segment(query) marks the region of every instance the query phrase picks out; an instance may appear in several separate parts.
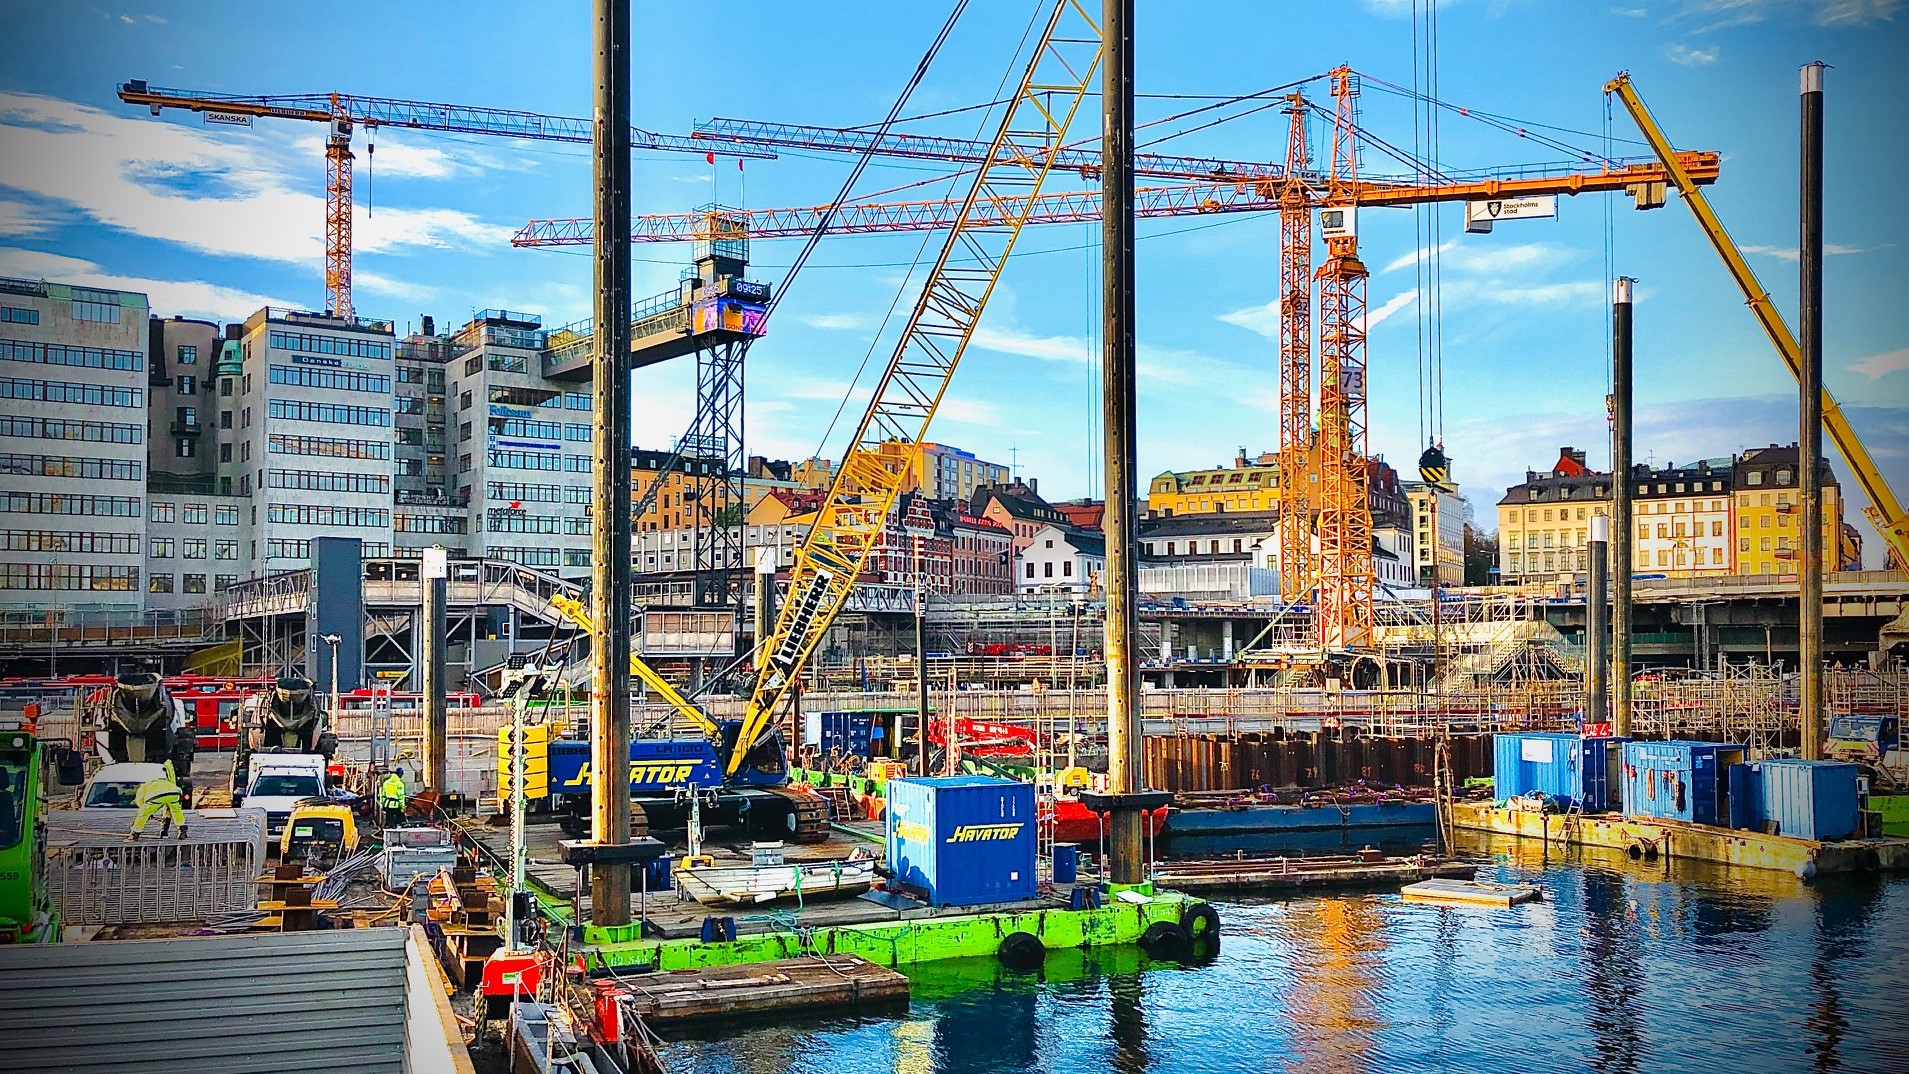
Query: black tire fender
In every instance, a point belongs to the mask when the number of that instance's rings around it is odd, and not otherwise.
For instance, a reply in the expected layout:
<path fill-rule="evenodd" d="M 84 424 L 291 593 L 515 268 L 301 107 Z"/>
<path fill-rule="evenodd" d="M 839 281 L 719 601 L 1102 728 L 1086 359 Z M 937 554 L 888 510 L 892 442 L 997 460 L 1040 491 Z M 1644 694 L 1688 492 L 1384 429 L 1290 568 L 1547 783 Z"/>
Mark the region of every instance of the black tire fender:
<path fill-rule="evenodd" d="M 1140 938 L 1140 945 L 1145 953 L 1156 959 L 1177 959 L 1189 945 L 1186 929 L 1179 922 L 1165 921 L 1155 921 L 1148 926 Z"/>
<path fill-rule="evenodd" d="M 1220 919 L 1218 913 L 1210 904 L 1203 901 L 1190 902 L 1183 910 L 1180 919 L 1180 925 L 1190 942 L 1197 942 L 1210 937 L 1217 940 L 1220 930 Z"/>
<path fill-rule="evenodd" d="M 1031 932 L 1017 931 L 1004 936 L 997 950 L 997 957 L 1002 964 L 1011 970 L 1029 972 L 1039 969 L 1045 960 L 1046 948 L 1039 938 Z"/>

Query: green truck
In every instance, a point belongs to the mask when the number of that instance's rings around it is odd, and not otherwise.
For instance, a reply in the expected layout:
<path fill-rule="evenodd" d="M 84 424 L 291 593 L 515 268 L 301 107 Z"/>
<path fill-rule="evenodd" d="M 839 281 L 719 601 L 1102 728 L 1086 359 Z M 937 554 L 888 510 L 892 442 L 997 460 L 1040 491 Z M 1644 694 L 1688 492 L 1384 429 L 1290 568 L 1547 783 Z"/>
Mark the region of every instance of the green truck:
<path fill-rule="evenodd" d="M 45 849 L 44 749 L 32 726 L 23 719 L 0 716 L 0 943 L 50 942 L 60 937 L 58 915 L 47 892 L 44 869 Z"/>

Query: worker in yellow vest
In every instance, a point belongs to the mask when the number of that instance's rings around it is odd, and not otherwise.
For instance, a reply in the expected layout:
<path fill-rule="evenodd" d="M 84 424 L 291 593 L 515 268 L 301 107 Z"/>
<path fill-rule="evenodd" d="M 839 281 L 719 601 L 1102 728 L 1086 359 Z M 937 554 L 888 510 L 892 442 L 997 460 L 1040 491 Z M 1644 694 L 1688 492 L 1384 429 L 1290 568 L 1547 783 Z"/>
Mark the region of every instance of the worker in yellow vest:
<path fill-rule="evenodd" d="M 380 787 L 379 796 L 384 815 L 384 826 L 388 828 L 403 827 L 407 795 L 404 781 L 400 772 L 395 770 L 387 776 Z"/>
<path fill-rule="evenodd" d="M 170 831 L 173 825 L 177 824 L 177 837 L 183 840 L 188 833 L 182 803 L 183 793 L 177 781 L 172 764 L 169 760 L 164 765 L 163 774 L 141 784 L 137 789 L 135 797 L 136 814 L 131 830 L 131 839 L 138 840 L 153 817 L 163 814 L 160 837 L 164 838 Z"/>

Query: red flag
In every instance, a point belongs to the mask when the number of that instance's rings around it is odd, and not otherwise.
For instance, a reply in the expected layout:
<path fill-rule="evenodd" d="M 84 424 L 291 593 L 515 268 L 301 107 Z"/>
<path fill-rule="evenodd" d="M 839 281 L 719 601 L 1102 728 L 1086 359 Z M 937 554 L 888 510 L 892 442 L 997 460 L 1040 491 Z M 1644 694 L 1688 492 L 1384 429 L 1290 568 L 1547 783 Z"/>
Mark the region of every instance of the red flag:
<path fill-rule="evenodd" d="M 711 152 L 706 152 L 706 161 L 711 165 L 715 165 L 715 156 L 712 150 Z"/>

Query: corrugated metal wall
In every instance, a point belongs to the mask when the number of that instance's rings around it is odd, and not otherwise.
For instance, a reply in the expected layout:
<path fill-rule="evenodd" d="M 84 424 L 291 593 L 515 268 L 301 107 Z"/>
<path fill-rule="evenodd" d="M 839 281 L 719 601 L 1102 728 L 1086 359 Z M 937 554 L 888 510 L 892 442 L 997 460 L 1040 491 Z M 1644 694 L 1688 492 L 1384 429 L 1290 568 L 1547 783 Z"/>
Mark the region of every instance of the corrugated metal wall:
<path fill-rule="evenodd" d="M 300 933 L 0 947 L 0 1007 L 11 1019 L 0 1048 L 0 1071 L 60 1071 L 64 1074 L 125 1074 L 136 1071 L 362 1074 L 402 1074 L 406 1069 L 406 932 L 401 927 Z"/>
<path fill-rule="evenodd" d="M 1338 786 L 1364 779 L 1411 786 L 1432 786 L 1436 741 L 1428 738 L 1368 737 L 1350 727 L 1338 731 L 1304 732 L 1281 731 L 1145 737 L 1144 758 L 1147 786 L 1177 792 L 1189 791 Z M 1452 764 L 1457 781 L 1492 773 L 1492 735 L 1473 734 L 1450 737 Z"/>

